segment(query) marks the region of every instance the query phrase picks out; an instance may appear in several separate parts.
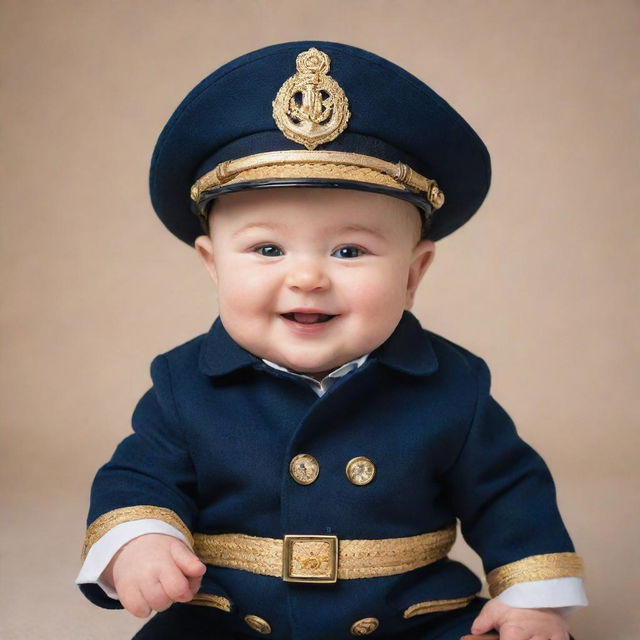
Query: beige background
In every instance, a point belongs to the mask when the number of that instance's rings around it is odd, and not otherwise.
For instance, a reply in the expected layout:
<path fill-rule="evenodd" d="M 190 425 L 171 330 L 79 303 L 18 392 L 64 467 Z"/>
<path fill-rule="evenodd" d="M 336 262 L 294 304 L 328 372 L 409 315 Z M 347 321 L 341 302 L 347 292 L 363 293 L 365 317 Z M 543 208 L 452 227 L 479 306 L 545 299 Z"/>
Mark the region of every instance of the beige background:
<path fill-rule="evenodd" d="M 513 415 L 523 436 L 545 456 L 557 480 L 560 505 L 579 552 L 585 557 L 591 607 L 573 614 L 573 629 L 579 640 L 629 640 L 640 637 L 638 606 L 638 411 L 637 407 L 638 229 L 638 3 L 633 1 L 446 1 L 373 0 L 271 1 L 139 0 L 135 1 L 7 0 L 0 3 L 1 101 L 2 382 L 0 636 L 6 640 L 47 637 L 89 640 L 128 638 L 142 623 L 125 612 L 103 611 L 86 602 L 74 586 L 91 478 L 129 429 L 131 409 L 149 384 L 148 366 L 153 356 L 207 329 L 215 315 L 213 292 L 195 254 L 165 231 L 152 212 L 146 190 L 148 160 L 161 127 L 187 91 L 214 68 L 245 51 L 281 41 L 315 38 L 349 42 L 388 57 L 424 79 L 460 110 L 484 139 L 493 157 L 494 179 L 489 198 L 474 221 L 440 244 L 436 261 L 419 295 L 416 312 L 425 325 L 484 356 L 492 367 L 495 395 Z M 479 569 L 478 560 L 460 544 L 457 552 Z"/>

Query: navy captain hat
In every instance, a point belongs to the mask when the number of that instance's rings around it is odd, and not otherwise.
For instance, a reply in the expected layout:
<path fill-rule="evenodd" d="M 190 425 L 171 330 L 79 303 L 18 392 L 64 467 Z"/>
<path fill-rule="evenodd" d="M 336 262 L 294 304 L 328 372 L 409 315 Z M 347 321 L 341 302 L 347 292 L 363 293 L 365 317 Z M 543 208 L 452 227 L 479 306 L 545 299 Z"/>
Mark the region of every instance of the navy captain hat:
<path fill-rule="evenodd" d="M 320 187 L 356 189 L 386 194 L 414 203 L 423 214 L 425 238 L 437 240 L 456 230 L 478 210 L 490 185 L 490 157 L 484 144 L 467 122 L 426 84 L 390 61 L 362 49 L 333 42 L 305 41 L 272 45 L 244 55 L 220 67 L 197 85 L 182 101 L 162 131 L 151 159 L 150 194 L 155 211 L 171 233 L 191 245 L 205 228 L 209 208 L 218 196 L 239 190 L 281 187 Z"/>

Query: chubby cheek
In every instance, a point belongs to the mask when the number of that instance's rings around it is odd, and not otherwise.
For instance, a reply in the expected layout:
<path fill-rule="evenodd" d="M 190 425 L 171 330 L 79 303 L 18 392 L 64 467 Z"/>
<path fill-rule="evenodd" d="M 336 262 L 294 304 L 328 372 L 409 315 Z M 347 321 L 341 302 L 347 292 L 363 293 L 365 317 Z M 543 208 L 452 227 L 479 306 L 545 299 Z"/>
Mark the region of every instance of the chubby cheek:
<path fill-rule="evenodd" d="M 257 287 L 252 287 L 249 282 L 233 284 L 221 282 L 218 287 L 218 303 L 220 314 L 236 321 L 246 324 L 259 322 L 264 315 L 270 311 L 271 307 L 269 299 L 265 294 L 264 290 Z"/>
<path fill-rule="evenodd" d="M 263 348 L 264 335 L 267 335 L 269 326 L 267 322 L 270 316 L 259 299 L 243 293 L 239 295 L 237 286 L 226 286 L 231 283 L 220 282 L 218 289 L 218 311 L 223 324 L 228 333 L 238 344 L 252 353 L 264 357 Z"/>
<path fill-rule="evenodd" d="M 218 268 L 218 283 L 217 287 L 219 300 L 224 306 L 253 309 L 257 310 L 268 304 L 273 297 L 276 286 L 276 275 L 272 269 L 257 269 L 252 265 L 247 263 L 247 259 L 234 260 L 230 259 L 221 264 Z"/>
<path fill-rule="evenodd" d="M 346 302 L 353 316 L 361 325 L 363 335 L 371 334 L 377 336 L 385 334 L 390 335 L 397 324 L 404 310 L 406 301 L 405 270 L 401 268 L 396 269 L 364 274 L 350 283 L 343 291 L 349 291 Z"/>
<path fill-rule="evenodd" d="M 253 286 L 250 280 L 237 273 L 232 277 L 224 271 L 219 271 L 217 287 L 217 294 L 218 310 L 224 326 L 233 338 L 243 346 L 247 346 L 247 342 L 251 335 L 264 330 L 260 323 L 264 315 L 264 296 L 260 297 L 258 289 Z"/>
<path fill-rule="evenodd" d="M 368 270 L 360 272 L 354 270 L 352 277 L 348 272 L 342 284 L 344 291 L 348 289 L 352 300 L 357 301 L 359 306 L 371 310 L 377 309 L 382 302 L 387 301 L 387 306 L 394 307 L 405 304 L 406 283 L 408 275 L 408 268 L 401 264 L 392 263 L 383 268 Z"/>

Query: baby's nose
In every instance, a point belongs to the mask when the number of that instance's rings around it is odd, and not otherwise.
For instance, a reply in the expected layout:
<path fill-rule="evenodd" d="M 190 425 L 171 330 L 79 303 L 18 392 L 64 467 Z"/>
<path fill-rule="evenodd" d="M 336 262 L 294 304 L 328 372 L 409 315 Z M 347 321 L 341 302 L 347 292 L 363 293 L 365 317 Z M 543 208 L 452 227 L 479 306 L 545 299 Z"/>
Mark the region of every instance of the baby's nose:
<path fill-rule="evenodd" d="M 291 288 L 306 291 L 323 290 L 329 287 L 330 281 L 328 276 L 322 265 L 320 260 L 310 259 L 301 259 L 292 262 L 287 274 L 286 281 L 286 285 Z"/>

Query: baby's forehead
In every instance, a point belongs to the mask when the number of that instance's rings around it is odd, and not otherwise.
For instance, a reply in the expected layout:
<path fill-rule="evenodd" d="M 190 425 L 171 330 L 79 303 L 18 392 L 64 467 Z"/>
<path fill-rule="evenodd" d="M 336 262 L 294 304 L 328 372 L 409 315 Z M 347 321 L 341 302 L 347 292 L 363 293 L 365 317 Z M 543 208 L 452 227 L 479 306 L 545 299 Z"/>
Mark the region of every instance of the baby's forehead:
<path fill-rule="evenodd" d="M 365 235 L 389 242 L 405 239 L 407 235 L 419 237 L 422 221 L 419 209 L 407 202 L 389 196 L 354 190 L 323 188 L 275 188 L 226 194 L 216 200 L 209 214 L 209 225 L 212 233 L 221 229 L 233 234 L 251 234 L 271 231 L 290 236 L 317 235 L 319 239 L 339 235 Z"/>
<path fill-rule="evenodd" d="M 396 224 L 399 219 L 414 218 L 419 219 L 419 209 L 410 203 L 385 195 L 351 189 L 302 187 L 300 188 L 276 188 L 241 191 L 235 193 L 222 195 L 213 202 L 209 213 L 212 218 L 222 215 L 240 220 L 247 218 L 263 218 L 275 222 L 281 219 L 283 224 L 302 217 L 308 222 L 332 224 L 373 224 L 387 221 L 391 224 Z"/>

